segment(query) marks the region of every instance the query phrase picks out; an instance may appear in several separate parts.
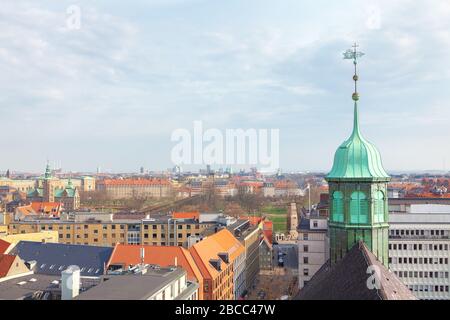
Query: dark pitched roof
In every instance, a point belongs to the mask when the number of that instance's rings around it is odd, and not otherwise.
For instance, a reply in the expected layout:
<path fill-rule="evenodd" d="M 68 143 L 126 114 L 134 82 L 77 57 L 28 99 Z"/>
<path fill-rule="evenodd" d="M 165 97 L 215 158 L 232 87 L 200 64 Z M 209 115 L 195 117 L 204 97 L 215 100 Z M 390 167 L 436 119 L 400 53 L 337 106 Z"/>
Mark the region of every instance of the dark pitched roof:
<path fill-rule="evenodd" d="M 73 245 L 53 243 L 47 243 L 20 241 L 9 253 L 17 255 L 26 262 L 37 261 L 33 271 L 38 274 L 54 275 L 58 275 L 70 265 L 76 265 L 80 268 L 81 276 L 101 276 L 104 272 L 104 267 L 107 263 L 113 251 L 113 247 L 104 247 L 81 245 Z"/>
<path fill-rule="evenodd" d="M 32 274 L 0 282 L 0 300 L 27 300 L 32 298 L 33 294 L 40 292 L 44 292 L 50 289 L 56 290 L 58 291 L 59 286 L 59 282 L 60 276 L 56 276 L 42 275 Z"/>
<path fill-rule="evenodd" d="M 392 273 L 383 265 L 382 265 L 362 241 L 353 247 L 344 257 L 344 258 L 333 267 L 329 261 L 322 267 L 299 293 L 295 300 L 417 300 L 410 291 L 399 279 L 396 275 Z M 379 284 L 378 288 L 370 289 L 368 286 L 368 281 L 374 271 L 368 273 L 368 266 L 375 266 L 379 271 Z"/>

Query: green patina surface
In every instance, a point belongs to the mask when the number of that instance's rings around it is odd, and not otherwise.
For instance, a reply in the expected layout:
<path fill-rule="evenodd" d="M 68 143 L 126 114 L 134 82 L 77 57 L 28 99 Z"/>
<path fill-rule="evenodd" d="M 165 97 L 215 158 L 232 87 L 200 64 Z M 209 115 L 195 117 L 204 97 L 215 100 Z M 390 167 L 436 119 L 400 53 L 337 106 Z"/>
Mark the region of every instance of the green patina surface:
<path fill-rule="evenodd" d="M 389 176 L 383 168 L 381 157 L 379 152 L 376 147 L 365 139 L 361 134 L 359 126 L 359 121 L 358 106 L 355 101 L 354 110 L 354 124 L 353 131 L 349 139 L 348 139 L 340 146 L 335 155 L 333 168 L 326 178 L 330 180 L 335 179 L 339 180 L 346 179 L 367 179 L 380 180 L 389 179 Z"/>
<path fill-rule="evenodd" d="M 354 125 L 352 135 L 339 148 L 336 153 L 333 168 L 326 178 L 329 184 L 330 202 L 330 255 L 332 262 L 336 263 L 345 256 L 346 252 L 352 248 L 354 244 L 362 240 L 384 265 L 388 266 L 388 227 L 387 182 L 391 179 L 382 166 L 380 153 L 374 146 L 362 137 L 359 127 L 358 114 L 358 106 L 355 101 L 354 112 Z"/>
<path fill-rule="evenodd" d="M 355 84 L 355 90 L 352 96 L 354 103 L 354 119 L 352 135 L 340 146 L 336 152 L 332 169 L 326 178 L 329 184 L 330 206 L 330 221 L 329 226 L 330 248 L 330 258 L 333 264 L 339 262 L 353 246 L 360 241 L 364 241 L 367 246 L 375 255 L 381 263 L 388 267 L 388 233 L 389 229 L 388 218 L 387 185 L 390 179 L 383 167 L 380 153 L 374 145 L 369 142 L 362 136 L 359 125 L 359 116 L 358 107 L 359 95 L 357 89 L 357 83 L 359 79 L 357 72 L 357 60 L 364 54 L 356 51 L 357 46 L 355 43 L 353 51 L 349 49 L 344 55 L 344 59 L 352 59 L 356 71 L 353 77 Z"/>

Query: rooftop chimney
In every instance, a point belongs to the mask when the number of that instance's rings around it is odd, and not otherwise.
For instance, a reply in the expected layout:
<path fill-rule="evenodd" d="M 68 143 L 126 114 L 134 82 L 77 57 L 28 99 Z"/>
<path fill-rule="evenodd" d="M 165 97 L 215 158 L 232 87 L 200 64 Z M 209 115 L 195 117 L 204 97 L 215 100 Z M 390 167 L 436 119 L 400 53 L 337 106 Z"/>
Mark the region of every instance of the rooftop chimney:
<path fill-rule="evenodd" d="M 80 270 L 78 266 L 71 265 L 66 270 L 62 271 L 61 276 L 61 300 L 71 300 L 79 295 L 80 285 Z"/>

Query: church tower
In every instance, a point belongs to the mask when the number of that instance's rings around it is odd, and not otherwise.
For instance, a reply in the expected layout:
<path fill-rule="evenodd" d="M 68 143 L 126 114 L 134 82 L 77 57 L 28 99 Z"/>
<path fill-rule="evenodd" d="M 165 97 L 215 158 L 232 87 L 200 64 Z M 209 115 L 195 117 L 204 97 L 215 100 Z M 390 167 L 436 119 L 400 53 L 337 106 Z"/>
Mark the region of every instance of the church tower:
<path fill-rule="evenodd" d="M 359 79 L 357 73 L 357 62 L 364 54 L 357 51 L 356 43 L 352 49 L 344 53 L 344 58 L 353 60 L 355 71 L 353 79 L 355 83 L 355 91 L 352 96 L 354 103 L 354 112 L 353 131 L 350 137 L 336 150 L 333 167 L 326 179 L 329 185 L 330 205 L 330 220 L 329 225 L 330 247 L 330 258 L 333 264 L 337 262 L 357 243 L 362 240 L 378 259 L 383 264 L 388 268 L 388 218 L 387 185 L 390 179 L 383 167 L 380 154 L 376 147 L 365 139 L 361 133 L 359 123 L 359 112 L 358 107 L 359 95 L 357 89 L 357 83 Z"/>
<path fill-rule="evenodd" d="M 51 172 L 50 166 L 48 162 L 47 163 L 46 170 L 44 175 L 43 186 L 43 201 L 46 202 L 54 202 L 55 199 L 54 190 L 53 178 Z"/>

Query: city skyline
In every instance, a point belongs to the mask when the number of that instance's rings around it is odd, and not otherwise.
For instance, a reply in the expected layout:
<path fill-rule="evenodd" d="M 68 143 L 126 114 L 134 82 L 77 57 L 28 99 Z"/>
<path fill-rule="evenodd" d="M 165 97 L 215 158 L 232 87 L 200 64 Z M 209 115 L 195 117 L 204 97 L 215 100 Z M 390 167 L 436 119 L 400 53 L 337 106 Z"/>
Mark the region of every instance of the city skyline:
<path fill-rule="evenodd" d="M 367 54 L 360 68 L 360 113 L 364 135 L 381 150 L 384 167 L 390 172 L 404 171 L 449 170 L 450 150 L 445 148 L 449 112 L 446 106 L 450 93 L 444 89 L 450 84 L 450 73 L 440 68 L 450 60 L 449 21 L 443 18 L 450 13 L 450 5 L 444 1 L 398 1 L 394 4 L 387 1 L 376 1 L 369 6 L 354 0 L 338 4 L 320 1 L 313 4 L 302 1 L 283 1 L 275 5 L 265 1 L 215 3 L 197 0 L 175 1 L 134 1 L 132 7 L 117 1 L 77 2 L 81 12 L 80 30 L 67 30 L 67 8 L 73 3 L 44 1 L 34 5 L 21 1 L 9 1 L 0 9 L 2 34 L 0 38 L 1 102 L 5 135 L 0 170 L 42 172 L 46 159 L 59 160 L 66 171 L 95 171 L 97 166 L 113 172 L 132 172 L 142 166 L 156 171 L 175 166 L 170 162 L 171 134 L 174 130 L 192 126 L 193 121 L 202 120 L 208 128 L 223 130 L 230 128 L 280 129 L 280 167 L 286 172 L 297 170 L 326 172 L 330 170 L 336 145 L 350 133 L 352 120 L 352 69 L 342 58 L 342 53 L 356 40 Z"/>

